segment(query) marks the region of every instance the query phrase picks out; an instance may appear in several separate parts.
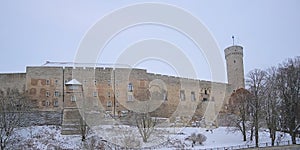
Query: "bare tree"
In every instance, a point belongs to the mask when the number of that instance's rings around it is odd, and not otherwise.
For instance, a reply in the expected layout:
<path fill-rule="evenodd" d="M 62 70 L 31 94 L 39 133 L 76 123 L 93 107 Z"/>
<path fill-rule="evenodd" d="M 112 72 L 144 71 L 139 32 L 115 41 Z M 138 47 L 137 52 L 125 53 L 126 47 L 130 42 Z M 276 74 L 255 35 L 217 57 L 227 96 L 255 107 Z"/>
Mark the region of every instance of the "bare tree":
<path fill-rule="evenodd" d="M 138 128 L 140 135 L 142 136 L 143 142 L 147 142 L 148 139 L 154 130 L 155 127 L 157 123 L 157 119 L 156 118 L 152 118 L 149 114 L 150 113 L 143 113 L 141 114 L 137 114 L 136 117 L 136 124 Z"/>
<path fill-rule="evenodd" d="M 25 94 L 21 94 L 18 90 L 14 89 L 7 89 L 6 93 L 5 91 L 0 91 L 0 146 L 1 150 L 3 150 L 6 148 L 9 141 L 15 129 L 21 125 L 21 121 L 20 121 L 26 110 L 28 110 L 28 100 Z"/>
<path fill-rule="evenodd" d="M 231 114 L 230 120 L 230 126 L 232 126 L 236 128 L 237 130 L 241 132 L 243 136 L 243 140 L 245 141 L 247 140 L 246 137 L 247 130 L 249 129 L 248 125 L 249 119 L 249 108 L 250 92 L 243 88 L 241 88 L 232 93 L 230 98 L 228 107 Z"/>
<path fill-rule="evenodd" d="M 281 121 L 282 127 L 280 127 L 284 130 L 288 131 L 291 136 L 293 145 L 294 144 L 296 144 L 296 133 L 300 126 L 299 114 L 300 92 L 300 58 L 299 56 L 294 59 L 289 59 L 285 62 L 279 65 L 277 75 L 277 85 L 278 87 L 279 95 L 282 101 L 281 108 L 282 114 L 281 112 L 282 123 Z"/>
<path fill-rule="evenodd" d="M 266 84 L 265 89 L 266 92 L 265 97 L 265 103 L 266 109 L 264 109 L 266 113 L 266 120 L 267 126 L 269 130 L 272 146 L 274 146 L 274 144 L 276 137 L 276 130 L 278 130 L 279 112 L 280 114 L 279 109 L 280 101 L 278 92 L 276 84 L 277 84 L 276 76 L 277 72 L 277 69 L 274 67 L 272 67 L 267 70 Z"/>
<path fill-rule="evenodd" d="M 266 72 L 262 70 L 256 69 L 252 71 L 251 70 L 246 81 L 247 85 L 252 96 L 252 97 L 249 103 L 250 109 L 250 116 L 251 114 L 253 121 L 252 119 L 254 129 L 255 141 L 256 147 L 258 147 L 259 129 L 261 126 L 262 121 L 263 123 L 262 115 L 263 117 L 263 111 L 262 111 L 264 106 L 263 101 L 264 96 L 265 92 L 266 76 Z"/>

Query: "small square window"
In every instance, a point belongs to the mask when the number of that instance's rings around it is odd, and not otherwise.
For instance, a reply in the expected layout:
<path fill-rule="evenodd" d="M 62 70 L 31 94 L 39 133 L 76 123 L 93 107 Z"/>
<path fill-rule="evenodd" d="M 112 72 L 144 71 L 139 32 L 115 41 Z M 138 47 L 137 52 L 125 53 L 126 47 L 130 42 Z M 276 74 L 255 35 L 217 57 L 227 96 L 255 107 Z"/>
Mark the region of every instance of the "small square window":
<path fill-rule="evenodd" d="M 59 105 L 58 100 L 55 100 L 53 105 L 55 106 L 53 107 L 58 107 Z"/>
<path fill-rule="evenodd" d="M 107 107 L 111 107 L 112 106 L 112 102 L 111 101 L 107 101 Z"/>
<path fill-rule="evenodd" d="M 54 94 L 55 97 L 59 97 L 60 95 L 61 94 L 57 91 L 55 91 Z"/>
<path fill-rule="evenodd" d="M 93 92 L 93 96 L 96 97 L 98 96 L 98 92 L 94 91 L 96 92 Z"/>

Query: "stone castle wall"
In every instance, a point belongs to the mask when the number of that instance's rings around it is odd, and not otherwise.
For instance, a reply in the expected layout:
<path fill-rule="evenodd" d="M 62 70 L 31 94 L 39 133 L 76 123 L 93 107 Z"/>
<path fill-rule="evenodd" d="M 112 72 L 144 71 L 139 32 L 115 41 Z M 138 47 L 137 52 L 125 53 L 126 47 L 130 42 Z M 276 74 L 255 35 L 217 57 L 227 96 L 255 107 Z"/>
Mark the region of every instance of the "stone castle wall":
<path fill-rule="evenodd" d="M 7 73 L 3 74 L 0 74 L 0 90 L 4 91 L 4 92 L 8 90 L 9 89 L 18 89 L 20 93 L 21 92 L 25 91 L 26 74 L 27 73 Z"/>
<path fill-rule="evenodd" d="M 232 87 L 229 84 L 183 78 L 150 73 L 142 69 L 119 68 L 115 69 L 110 68 L 70 67 L 48 67 L 42 66 L 40 67 L 27 67 L 26 74 L 11 75 L 10 77 L 4 75 L 0 75 L 1 78 L 10 78 L 22 77 L 19 81 L 15 80 L 12 84 L 6 83 L 11 86 L 25 87 L 34 105 L 36 105 L 35 110 L 47 112 L 51 111 L 62 112 L 64 108 L 73 108 L 83 104 L 90 110 L 101 112 L 103 116 L 108 113 L 112 115 L 119 116 L 124 112 L 128 111 L 139 112 L 151 112 L 152 114 L 160 117 L 173 118 L 180 116 L 184 118 L 197 119 L 205 117 L 211 120 L 217 117 L 218 112 L 224 109 L 224 104 L 226 104 L 232 91 Z M 68 89 L 64 84 L 73 79 L 78 80 L 82 85 L 81 89 L 77 89 L 77 92 Z M 72 96 L 76 96 L 76 101 L 72 101 Z M 6 79 L 6 81 L 12 81 L 12 79 Z M 130 83 L 132 89 L 128 88 Z M 206 109 L 209 107 L 213 109 Z"/>

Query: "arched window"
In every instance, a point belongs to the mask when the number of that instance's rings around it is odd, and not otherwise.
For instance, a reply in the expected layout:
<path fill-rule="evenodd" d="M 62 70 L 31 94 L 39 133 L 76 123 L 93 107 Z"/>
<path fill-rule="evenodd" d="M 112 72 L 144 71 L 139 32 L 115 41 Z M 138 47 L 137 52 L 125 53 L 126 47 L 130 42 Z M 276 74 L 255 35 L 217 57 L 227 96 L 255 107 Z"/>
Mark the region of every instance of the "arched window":
<path fill-rule="evenodd" d="M 129 83 L 128 86 L 128 92 L 133 92 L 133 87 L 132 83 Z"/>

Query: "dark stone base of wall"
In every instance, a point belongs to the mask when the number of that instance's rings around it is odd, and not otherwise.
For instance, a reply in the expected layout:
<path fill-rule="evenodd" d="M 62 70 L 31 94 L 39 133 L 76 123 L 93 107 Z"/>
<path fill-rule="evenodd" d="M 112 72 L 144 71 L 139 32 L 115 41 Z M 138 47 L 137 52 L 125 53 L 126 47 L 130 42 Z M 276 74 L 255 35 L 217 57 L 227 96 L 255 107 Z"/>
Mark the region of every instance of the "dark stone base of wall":
<path fill-rule="evenodd" d="M 62 111 L 34 111 L 32 112 L 23 112 L 21 115 L 21 117 L 20 122 L 21 126 L 25 126 L 42 125 L 61 125 L 62 123 Z"/>

